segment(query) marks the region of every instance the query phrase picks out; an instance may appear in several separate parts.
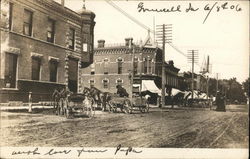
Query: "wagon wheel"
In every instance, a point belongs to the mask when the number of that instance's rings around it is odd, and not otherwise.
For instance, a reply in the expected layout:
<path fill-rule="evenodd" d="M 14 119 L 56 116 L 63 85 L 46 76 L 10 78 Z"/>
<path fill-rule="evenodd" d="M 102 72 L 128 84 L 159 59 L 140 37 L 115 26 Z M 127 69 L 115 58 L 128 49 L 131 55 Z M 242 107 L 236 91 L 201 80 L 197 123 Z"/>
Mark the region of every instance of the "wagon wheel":
<path fill-rule="evenodd" d="M 131 104 L 129 100 L 125 100 L 123 105 L 124 109 L 124 111 L 127 115 L 127 113 L 131 114 L 132 112 L 132 108 Z"/>
<path fill-rule="evenodd" d="M 117 110 L 117 104 L 116 104 L 113 102 L 109 102 L 109 111 L 112 111 L 114 114 Z"/>

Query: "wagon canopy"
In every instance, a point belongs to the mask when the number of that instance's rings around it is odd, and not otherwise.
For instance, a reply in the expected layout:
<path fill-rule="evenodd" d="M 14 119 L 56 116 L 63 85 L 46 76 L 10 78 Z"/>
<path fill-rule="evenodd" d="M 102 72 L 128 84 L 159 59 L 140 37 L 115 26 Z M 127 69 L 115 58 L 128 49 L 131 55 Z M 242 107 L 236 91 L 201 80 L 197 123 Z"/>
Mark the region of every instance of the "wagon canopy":
<path fill-rule="evenodd" d="M 155 84 L 153 80 L 142 80 L 142 87 L 141 91 L 144 92 L 145 91 L 149 91 L 153 93 L 155 93 L 159 95 L 161 95 L 161 91 Z M 140 84 L 136 84 L 136 86 L 134 83 L 133 87 L 140 87 Z"/>

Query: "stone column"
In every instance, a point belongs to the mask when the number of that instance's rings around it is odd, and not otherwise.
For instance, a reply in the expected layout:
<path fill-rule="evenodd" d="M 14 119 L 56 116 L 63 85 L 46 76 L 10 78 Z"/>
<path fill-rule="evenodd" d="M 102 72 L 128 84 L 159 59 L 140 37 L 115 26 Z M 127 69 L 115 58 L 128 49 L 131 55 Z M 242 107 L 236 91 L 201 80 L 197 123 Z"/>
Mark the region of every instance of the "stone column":
<path fill-rule="evenodd" d="M 79 58 L 78 65 L 78 80 L 77 84 L 78 86 L 78 90 L 77 88 L 78 93 L 81 93 L 82 91 L 82 82 L 81 78 L 82 80 L 81 75 L 81 61 Z"/>

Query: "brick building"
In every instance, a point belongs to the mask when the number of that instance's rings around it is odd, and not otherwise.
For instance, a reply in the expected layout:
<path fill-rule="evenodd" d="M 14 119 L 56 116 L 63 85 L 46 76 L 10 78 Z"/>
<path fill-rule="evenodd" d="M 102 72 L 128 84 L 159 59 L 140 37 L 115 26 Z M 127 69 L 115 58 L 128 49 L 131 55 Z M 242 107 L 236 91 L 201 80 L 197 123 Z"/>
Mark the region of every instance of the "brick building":
<path fill-rule="evenodd" d="M 200 74 L 198 74 L 194 73 L 194 90 L 201 92 L 206 92 L 207 90 L 207 79 L 204 75 Z M 182 88 L 185 90 L 191 90 L 192 88 L 192 73 L 190 72 L 182 72 L 184 73 L 179 73 L 180 78 L 182 83 L 185 83 L 185 86 Z"/>
<path fill-rule="evenodd" d="M 0 10 L 1 10 L 1 28 L 0 77 L 0 102 L 17 101 L 27 102 L 28 98 L 28 93 L 32 92 L 33 102 L 50 100 L 53 90 L 68 87 L 71 91 L 76 92 L 81 88 L 78 84 L 79 80 L 79 76 L 80 69 L 89 65 L 93 60 L 94 23 L 95 14 L 89 11 L 84 8 L 77 12 L 70 10 L 64 6 L 64 0 L 59 3 L 49 0 L 1 0 Z"/>
<path fill-rule="evenodd" d="M 105 46 L 105 40 L 98 40 L 98 46 L 94 50 L 94 62 L 88 68 L 81 70 L 81 81 L 80 85 L 87 87 L 95 86 L 97 88 L 105 92 L 110 92 L 114 93 L 117 91 L 116 86 L 121 84 L 131 96 L 132 90 L 132 80 L 134 85 L 133 92 L 138 92 L 139 90 L 138 85 L 140 85 L 141 81 L 152 81 L 147 85 L 155 85 L 155 87 L 161 88 L 161 79 L 162 71 L 161 67 L 162 61 L 162 49 L 148 44 L 143 46 L 141 44 L 137 45 L 135 44 L 131 46 L 133 38 L 125 38 L 125 44 L 118 45 Z M 173 66 L 173 61 L 169 61 L 171 62 L 165 63 L 166 69 L 166 88 L 178 88 L 179 86 L 178 73 L 179 69 Z M 134 56 L 134 65 L 132 60 Z M 131 73 L 134 71 L 134 74 Z"/>

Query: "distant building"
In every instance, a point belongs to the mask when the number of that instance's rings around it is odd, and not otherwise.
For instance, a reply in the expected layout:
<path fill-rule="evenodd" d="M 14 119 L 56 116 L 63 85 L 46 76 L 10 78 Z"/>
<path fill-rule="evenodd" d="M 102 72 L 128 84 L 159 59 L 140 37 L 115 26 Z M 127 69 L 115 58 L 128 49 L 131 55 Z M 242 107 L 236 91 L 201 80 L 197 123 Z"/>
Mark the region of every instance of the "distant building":
<path fill-rule="evenodd" d="M 61 0 L 61 4 L 50 0 L 1 0 L 0 7 L 1 22 L 0 27 L 1 31 L 0 74 L 0 102 L 17 101 L 27 102 L 28 98 L 28 93 L 32 91 L 32 98 L 34 102 L 38 101 L 49 100 L 54 89 L 60 89 L 68 87 L 71 91 L 75 92 L 79 91 L 79 73 L 83 66 L 87 66 L 93 62 L 93 55 L 94 31 L 95 21 L 94 23 L 95 14 L 83 8 L 78 12 L 72 11 L 64 6 L 64 0 Z"/>
<path fill-rule="evenodd" d="M 109 92 L 116 93 L 116 85 L 122 85 L 131 96 L 132 90 L 132 77 L 133 79 L 133 92 L 139 92 L 139 86 L 141 82 L 145 82 L 152 81 L 147 87 L 161 88 L 162 64 L 162 49 L 151 45 L 146 45 L 142 46 L 141 44 L 137 45 L 132 43 L 133 39 L 131 38 L 125 38 L 125 44 L 117 45 L 109 45 L 105 46 L 105 40 L 98 40 L 98 46 L 94 50 L 94 62 L 90 66 L 85 69 L 81 70 L 81 81 L 80 85 L 84 87 L 89 87 L 93 86 L 105 92 Z M 165 63 L 166 69 L 166 88 L 178 88 L 179 86 L 178 73 L 179 69 L 174 66 L 173 61 L 169 61 L 171 62 Z"/>
<path fill-rule="evenodd" d="M 194 90 L 198 90 L 197 91 L 206 93 L 207 89 L 207 78 L 204 76 L 203 75 L 194 73 Z M 184 90 L 191 90 L 192 88 L 192 73 L 190 72 L 182 72 L 184 73 L 179 73 L 180 79 L 182 79 L 181 82 L 184 86 Z"/>

